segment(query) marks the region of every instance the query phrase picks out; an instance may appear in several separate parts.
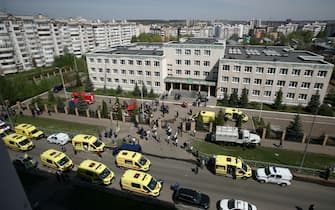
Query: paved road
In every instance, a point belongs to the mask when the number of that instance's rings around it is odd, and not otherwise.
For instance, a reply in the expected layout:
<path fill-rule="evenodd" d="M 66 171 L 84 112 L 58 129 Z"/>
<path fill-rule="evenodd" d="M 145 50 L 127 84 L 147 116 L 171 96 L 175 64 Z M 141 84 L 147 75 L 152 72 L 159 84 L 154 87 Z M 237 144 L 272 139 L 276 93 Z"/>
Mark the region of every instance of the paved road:
<path fill-rule="evenodd" d="M 199 171 L 197 175 L 193 173 L 191 169 L 195 166 L 190 163 L 181 161 L 164 159 L 153 157 L 148 157 L 152 162 L 152 166 L 150 172 L 155 178 L 161 178 L 165 181 L 163 189 L 159 198 L 167 201 L 171 201 L 172 192 L 169 188 L 170 185 L 177 182 L 184 186 L 187 186 L 204 192 L 209 194 L 211 198 L 211 209 L 215 209 L 216 201 L 223 198 L 230 198 L 243 199 L 255 204 L 261 210 L 294 210 L 297 205 L 305 208 L 312 203 L 316 204 L 316 209 L 329 210 L 334 209 L 335 201 L 333 198 L 334 192 L 334 188 L 317 185 L 316 184 L 294 181 L 291 186 L 284 188 L 276 185 L 266 184 L 261 184 L 251 179 L 247 180 L 235 180 L 228 178 L 214 175 L 204 169 Z M 116 167 L 114 163 L 114 158 L 109 151 L 105 151 L 101 160 L 97 155 L 92 153 L 82 152 L 74 155 L 71 145 L 67 144 L 67 153 L 77 166 L 83 159 L 91 159 L 103 162 L 111 168 L 116 173 L 116 178 L 115 183 L 107 187 L 119 189 L 119 183 L 123 170 Z M 28 153 L 38 159 L 40 154 L 47 149 L 51 148 L 60 149 L 58 145 L 46 143 L 44 140 L 35 141 L 36 147 Z M 21 152 L 9 151 L 12 158 Z M 39 167 L 52 173 L 56 173 L 51 169 L 43 168 L 43 166 Z"/>

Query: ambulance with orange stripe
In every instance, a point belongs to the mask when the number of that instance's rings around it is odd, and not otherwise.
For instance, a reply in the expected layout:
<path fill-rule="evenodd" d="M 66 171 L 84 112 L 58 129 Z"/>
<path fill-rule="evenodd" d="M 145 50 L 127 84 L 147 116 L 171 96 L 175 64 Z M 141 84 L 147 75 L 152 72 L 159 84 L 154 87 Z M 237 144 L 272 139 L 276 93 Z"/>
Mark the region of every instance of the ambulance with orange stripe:
<path fill-rule="evenodd" d="M 156 197 L 159 196 L 160 192 L 162 188 L 162 182 L 158 181 L 148 173 L 132 170 L 128 170 L 127 169 L 121 178 L 121 182 L 120 184 L 122 189 L 142 194 Z"/>

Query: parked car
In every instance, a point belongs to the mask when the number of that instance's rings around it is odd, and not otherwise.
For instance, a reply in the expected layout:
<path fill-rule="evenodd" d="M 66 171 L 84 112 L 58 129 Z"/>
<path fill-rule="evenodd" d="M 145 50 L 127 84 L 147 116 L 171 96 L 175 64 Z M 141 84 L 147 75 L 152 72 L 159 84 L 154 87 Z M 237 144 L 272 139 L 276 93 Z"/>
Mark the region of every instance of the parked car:
<path fill-rule="evenodd" d="M 293 176 L 289 169 L 287 168 L 276 167 L 272 166 L 268 166 L 268 167 L 256 169 L 256 179 L 261 183 L 273 183 L 278 184 L 283 187 L 290 185 L 293 178 Z"/>
<path fill-rule="evenodd" d="M 180 187 L 176 188 L 173 194 L 173 201 L 176 203 L 181 203 L 198 207 L 205 209 L 208 209 L 210 204 L 210 200 L 209 196 L 203 193 L 198 192 L 194 190 L 187 188 Z"/>
<path fill-rule="evenodd" d="M 26 155 L 16 157 L 13 161 L 13 165 L 18 169 L 22 169 L 25 170 L 35 168 L 37 167 L 38 161 L 31 156 L 30 156 L 26 154 Z"/>
<path fill-rule="evenodd" d="M 47 138 L 47 140 L 49 143 L 53 143 L 61 145 L 63 145 L 67 144 L 70 140 L 70 138 L 68 134 L 64 133 L 55 133 L 51 135 Z"/>
<path fill-rule="evenodd" d="M 256 206 L 245 201 L 232 199 L 222 199 L 224 200 L 219 200 L 217 203 L 217 209 L 220 210 L 257 210 Z"/>
<path fill-rule="evenodd" d="M 63 85 L 57 85 L 55 86 L 54 86 L 52 90 L 53 90 L 54 93 L 56 93 L 62 90 L 63 89 Z"/>

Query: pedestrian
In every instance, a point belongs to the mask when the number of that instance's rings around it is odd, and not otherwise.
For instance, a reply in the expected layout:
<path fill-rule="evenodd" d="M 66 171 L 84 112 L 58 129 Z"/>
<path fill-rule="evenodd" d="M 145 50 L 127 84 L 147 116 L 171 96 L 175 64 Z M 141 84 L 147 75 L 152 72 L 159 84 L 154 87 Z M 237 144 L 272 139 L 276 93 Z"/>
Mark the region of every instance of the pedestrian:
<path fill-rule="evenodd" d="M 77 155 L 77 151 L 73 146 L 73 149 L 74 155 Z"/>
<path fill-rule="evenodd" d="M 101 151 L 97 151 L 97 155 L 101 158 L 102 158 L 102 152 Z"/>
<path fill-rule="evenodd" d="M 176 118 L 178 118 L 179 114 L 178 110 L 177 112 L 176 110 Z"/>
<path fill-rule="evenodd" d="M 195 169 L 195 174 L 198 174 L 198 166 L 196 166 Z"/>
<path fill-rule="evenodd" d="M 52 111 L 48 110 L 48 115 L 51 116 L 51 112 Z"/>
<path fill-rule="evenodd" d="M 325 179 L 328 180 L 330 175 L 330 168 L 328 167 L 325 172 Z"/>
<path fill-rule="evenodd" d="M 65 153 L 66 151 L 66 147 L 65 149 L 64 145 L 61 146 L 61 151 Z"/>
<path fill-rule="evenodd" d="M 31 109 L 32 116 L 35 117 L 35 109 Z"/>
<path fill-rule="evenodd" d="M 309 210 L 314 210 L 314 204 L 311 204 L 308 209 Z"/>
<path fill-rule="evenodd" d="M 65 184 L 66 180 L 66 179 L 63 173 L 60 173 L 60 175 L 62 182 L 64 182 Z"/>

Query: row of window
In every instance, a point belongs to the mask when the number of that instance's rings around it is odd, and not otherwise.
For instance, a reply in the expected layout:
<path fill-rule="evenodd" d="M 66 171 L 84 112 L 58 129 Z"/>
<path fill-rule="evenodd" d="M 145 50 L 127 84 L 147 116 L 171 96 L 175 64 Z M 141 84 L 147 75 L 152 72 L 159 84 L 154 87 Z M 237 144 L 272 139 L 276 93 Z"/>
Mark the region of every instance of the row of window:
<path fill-rule="evenodd" d="M 160 66 L 160 61 L 156 61 L 152 62 L 147 60 L 148 61 L 138 60 L 129 60 L 121 59 L 119 60 L 115 59 L 109 60 L 111 59 L 105 59 L 104 58 L 104 63 L 109 64 L 107 63 L 117 64 L 126 65 L 126 64 L 130 65 L 134 65 L 135 64 L 139 66 L 145 65 L 146 66 L 151 66 L 153 62 L 154 67 L 155 66 Z M 99 58 L 96 59 L 97 63 L 102 63 L 103 61 L 103 59 Z M 95 62 L 94 58 L 89 58 L 90 63 L 94 63 Z"/>
<path fill-rule="evenodd" d="M 177 75 L 191 75 L 191 70 L 176 70 L 175 73 Z M 199 71 L 193 71 L 193 76 L 201 76 L 201 72 Z M 209 71 L 203 71 L 202 76 L 209 76 Z"/>
<path fill-rule="evenodd" d="M 193 65 L 199 66 L 201 65 L 201 61 L 199 60 L 194 60 Z M 183 63 L 181 59 L 177 59 L 176 61 L 176 65 L 182 65 Z M 191 60 L 184 60 L 184 65 L 191 65 Z M 210 61 L 203 61 L 203 66 L 210 66 Z"/>
<path fill-rule="evenodd" d="M 222 70 L 226 71 L 230 71 L 231 68 L 233 72 L 241 72 L 241 66 L 236 66 L 238 65 L 233 66 L 227 65 L 223 65 Z M 300 76 L 302 72 L 302 70 L 298 69 L 292 69 L 291 74 L 291 75 L 296 76 Z M 278 74 L 281 75 L 288 75 L 289 71 L 287 68 L 280 68 Z M 304 70 L 303 75 L 308 77 L 312 77 L 314 73 L 314 71 L 312 70 Z M 327 71 L 321 70 L 319 70 L 316 76 L 319 77 L 323 77 L 323 78 L 327 76 Z M 247 73 L 252 73 L 253 71 L 253 67 L 251 66 L 245 66 L 244 68 L 244 72 Z M 255 73 L 263 74 L 264 72 L 264 67 L 255 67 Z M 267 68 L 266 74 L 275 74 L 276 72 L 276 68 Z"/>
<path fill-rule="evenodd" d="M 311 83 L 309 82 L 302 82 L 301 81 L 300 86 L 302 89 L 308 89 L 311 87 Z M 289 81 L 288 83 L 288 87 L 291 88 L 297 88 L 298 86 L 298 82 L 296 81 Z M 274 85 L 274 80 L 266 79 L 263 85 L 270 86 Z M 314 89 L 318 89 L 320 90 L 323 88 L 324 84 L 322 83 L 315 83 L 314 85 Z M 286 85 L 286 81 L 284 80 L 278 80 L 277 82 L 277 86 L 282 87 L 283 87 Z M 240 77 L 232 77 L 231 80 L 231 82 L 236 84 L 240 83 Z M 263 80 L 261 79 L 256 78 L 253 82 L 254 85 L 261 85 Z M 243 78 L 242 81 L 243 84 L 250 84 L 251 82 L 251 78 Z M 222 76 L 222 82 L 228 83 L 229 81 L 229 77 L 227 76 Z"/>
<path fill-rule="evenodd" d="M 137 81 L 132 79 L 128 81 L 127 79 L 120 79 L 116 78 L 114 79 L 107 77 L 106 80 L 106 82 L 110 82 L 119 83 L 128 84 L 135 85 L 136 83 L 140 85 L 142 85 L 143 81 L 144 80 L 137 80 Z M 160 82 L 156 82 L 158 81 L 154 82 L 154 86 L 156 87 L 160 87 Z M 152 81 L 146 81 L 146 85 L 148 86 L 152 86 Z M 105 78 L 103 77 L 101 77 L 99 78 L 101 82 L 104 82 L 105 80 Z M 98 78 L 96 77 L 92 77 L 93 82 L 94 81 L 98 81 Z"/>
<path fill-rule="evenodd" d="M 200 56 L 201 56 L 202 53 L 204 54 L 202 55 L 209 56 L 211 55 L 211 50 L 203 50 L 203 52 L 201 50 L 197 49 L 195 50 L 193 50 L 193 55 Z M 182 49 L 178 48 L 177 50 L 176 48 L 176 55 L 180 55 L 184 54 L 185 55 L 192 55 L 192 50 L 190 49 L 184 49 L 184 53 Z"/>
<path fill-rule="evenodd" d="M 288 99 L 293 99 L 298 95 L 298 100 L 306 100 L 308 95 L 306 94 L 298 94 L 294 93 L 290 92 L 286 94 L 285 98 Z M 259 90 L 255 90 L 255 89 L 251 91 L 251 95 L 254 96 L 259 96 L 261 95 L 261 91 Z M 272 91 L 264 91 L 263 94 L 264 97 L 271 97 L 272 93 Z M 223 87 L 219 89 L 222 91 L 220 92 L 227 93 L 229 88 Z M 238 93 L 238 88 L 232 88 L 231 90 L 232 94 L 233 92 Z M 249 94 L 249 90 L 247 88 L 247 94 Z M 277 92 L 275 92 L 275 97 L 277 94 Z"/>
<path fill-rule="evenodd" d="M 146 76 L 152 76 L 152 72 L 150 71 L 136 70 L 126 70 L 122 69 L 122 70 L 115 69 L 111 70 L 112 69 L 106 69 L 105 72 L 106 73 L 120 74 L 125 75 L 135 75 L 135 72 L 137 76 L 143 76 L 144 73 L 145 75 Z M 160 72 L 155 72 L 157 71 L 153 72 L 153 75 L 157 77 L 160 77 Z M 99 68 L 98 71 L 99 73 L 103 73 L 103 69 L 101 68 Z M 93 72 L 96 72 L 96 70 L 95 68 L 91 68 L 92 73 Z"/>

